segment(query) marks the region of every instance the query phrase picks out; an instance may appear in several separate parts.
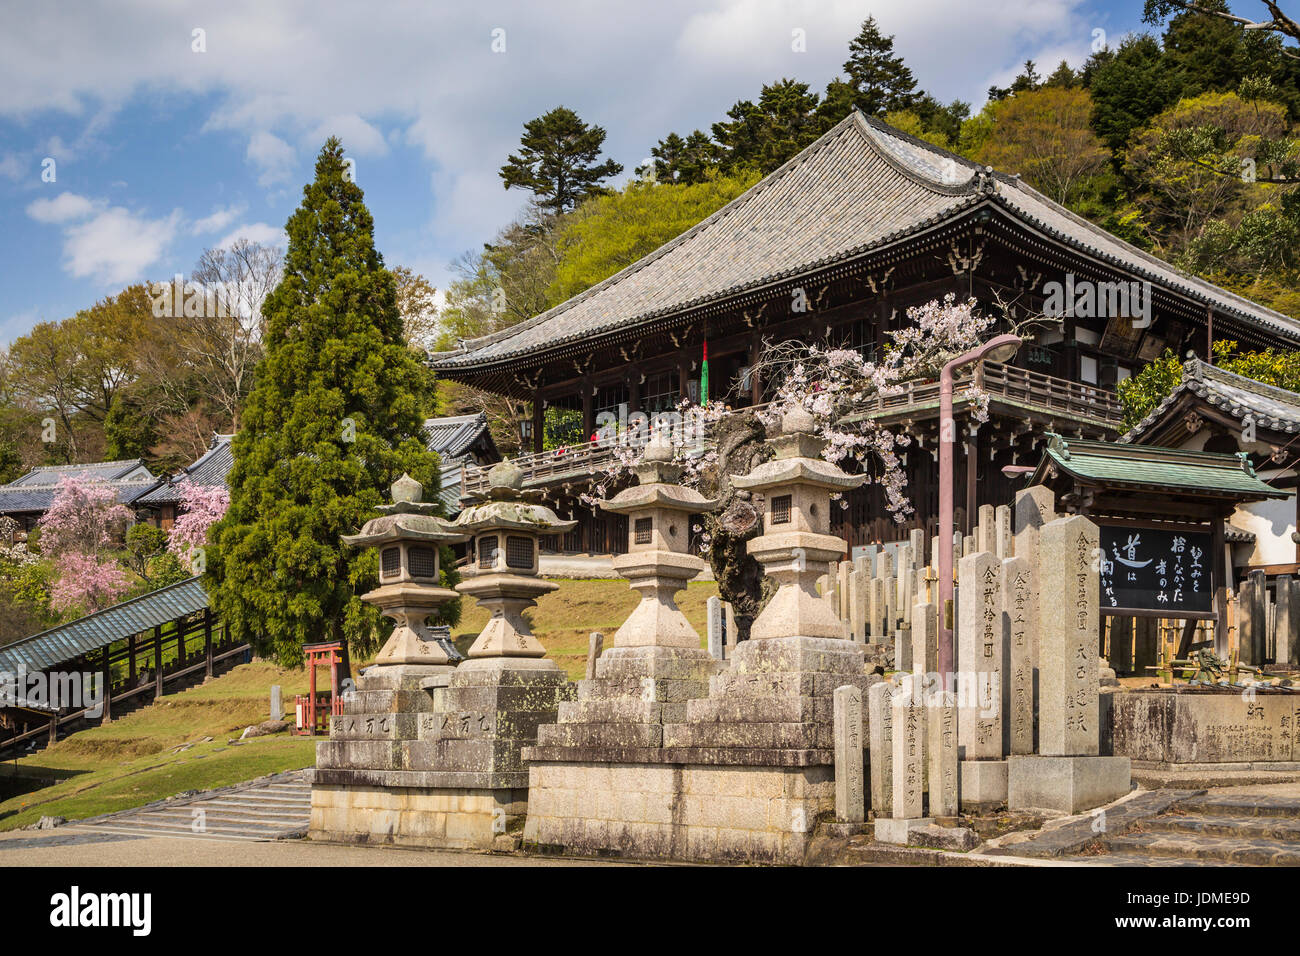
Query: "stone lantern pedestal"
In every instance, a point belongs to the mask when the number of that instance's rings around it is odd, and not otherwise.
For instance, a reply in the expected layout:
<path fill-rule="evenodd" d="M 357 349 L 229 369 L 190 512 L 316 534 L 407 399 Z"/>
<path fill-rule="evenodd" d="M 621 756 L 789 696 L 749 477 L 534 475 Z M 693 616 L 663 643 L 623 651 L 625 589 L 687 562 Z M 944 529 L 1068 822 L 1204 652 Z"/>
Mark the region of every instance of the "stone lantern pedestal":
<path fill-rule="evenodd" d="M 688 552 L 691 516 L 712 510 L 717 503 L 677 483 L 683 468 L 672 463 L 672 448 L 664 442 L 651 442 L 635 471 L 639 482 L 600 504 L 604 510 L 628 516 L 629 551 L 612 559 L 615 568 L 641 596 L 640 602 L 615 634 L 611 645 L 596 661 L 594 678 L 579 681 L 577 699 L 560 705 L 558 723 L 540 728 L 537 741 L 551 756 L 562 757 L 567 749 L 600 746 L 659 747 L 662 741 L 664 723 L 685 718 L 685 701 L 708 694 L 708 681 L 722 666 L 701 645 L 701 638 L 675 603 L 674 596 L 707 567 L 703 559 Z"/>

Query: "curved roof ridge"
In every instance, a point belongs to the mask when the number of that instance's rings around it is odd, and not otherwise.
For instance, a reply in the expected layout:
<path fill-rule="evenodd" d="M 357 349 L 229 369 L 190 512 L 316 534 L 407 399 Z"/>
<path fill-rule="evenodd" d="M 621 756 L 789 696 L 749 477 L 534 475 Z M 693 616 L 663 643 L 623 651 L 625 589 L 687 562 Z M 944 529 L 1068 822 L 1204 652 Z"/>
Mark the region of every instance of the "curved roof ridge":
<path fill-rule="evenodd" d="M 918 185 L 940 194 L 956 196 L 970 194 L 974 185 L 987 168 L 957 154 L 890 126 L 877 118 L 865 116 L 856 106 L 850 116 L 858 119 L 857 127 L 867 142 L 882 160 L 899 173 Z M 902 141 L 912 148 L 932 153 L 942 159 L 949 160 L 971 172 L 969 177 L 956 183 L 945 183 L 942 178 L 935 179 L 916 166 L 908 164 L 886 144 L 889 140 Z"/>

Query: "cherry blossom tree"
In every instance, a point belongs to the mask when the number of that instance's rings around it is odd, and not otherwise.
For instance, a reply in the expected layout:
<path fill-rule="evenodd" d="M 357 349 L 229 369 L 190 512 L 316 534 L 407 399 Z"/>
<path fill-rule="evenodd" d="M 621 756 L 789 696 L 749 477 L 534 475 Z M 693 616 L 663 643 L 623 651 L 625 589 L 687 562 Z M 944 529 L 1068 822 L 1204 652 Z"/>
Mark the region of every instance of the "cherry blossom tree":
<path fill-rule="evenodd" d="M 723 599 L 732 602 L 742 639 L 761 606 L 768 586 L 760 567 L 748 554 L 744 543 L 761 531 L 761 515 L 747 492 L 731 487 L 730 476 L 746 473 L 770 455 L 762 439 L 796 405 L 811 413 L 826 444 L 822 456 L 828 461 L 862 473 L 883 490 L 886 509 L 899 524 L 915 511 L 907 496 L 903 456 L 915 440 L 907 431 L 888 427 L 860 414 L 881 398 L 905 394 L 909 383 L 936 379 L 945 362 L 987 339 L 998 317 L 980 312 L 974 299 L 960 302 L 952 295 L 907 310 L 908 325 L 888 333 L 890 341 L 876 360 L 854 349 L 790 341 L 767 345 L 755 370 L 764 381 L 778 383 L 772 400 L 764 409 L 732 411 L 721 401 L 702 407 L 685 403 L 674 412 L 649 418 L 629 416 L 627 427 L 601 436 L 614 447 L 614 461 L 593 479 L 592 491 L 583 499 L 593 505 L 627 482 L 648 441 L 656 437 L 672 441 L 675 461 L 684 467 L 682 482 L 719 501 L 719 509 L 691 526 L 701 551 L 710 562 Z M 957 393 L 975 423 L 988 419 L 988 396 L 972 386 Z"/>
<path fill-rule="evenodd" d="M 40 545 L 43 554 L 53 562 L 55 578 L 51 591 L 51 606 L 62 613 L 77 611 L 93 613 L 115 602 L 129 587 L 129 580 L 110 552 L 125 526 L 133 518 L 130 510 L 118 503 L 115 489 L 109 484 L 83 476 L 65 476 L 60 479 L 50 508 L 38 523 L 41 531 Z"/>
<path fill-rule="evenodd" d="M 169 536 L 168 549 L 183 560 L 188 561 L 194 570 L 201 561 L 202 549 L 206 546 L 209 529 L 226 513 L 230 502 L 229 490 L 219 485 L 186 485 L 183 494 L 183 512 L 173 525 Z"/>

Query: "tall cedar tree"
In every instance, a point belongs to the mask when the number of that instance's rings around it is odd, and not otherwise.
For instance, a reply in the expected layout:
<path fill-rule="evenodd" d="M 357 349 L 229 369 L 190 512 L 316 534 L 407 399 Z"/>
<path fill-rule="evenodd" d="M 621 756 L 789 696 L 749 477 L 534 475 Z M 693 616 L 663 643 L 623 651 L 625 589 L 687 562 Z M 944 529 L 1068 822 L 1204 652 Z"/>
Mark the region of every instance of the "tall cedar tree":
<path fill-rule="evenodd" d="M 233 447 L 230 510 L 212 529 L 207 559 L 214 608 L 238 640 L 250 640 L 258 651 L 290 667 L 302 661 L 302 643 L 345 639 L 356 653 L 372 651 L 392 627 L 358 597 L 377 584 L 377 553 L 348 549 L 339 538 L 376 515 L 375 506 L 387 500 L 389 486 L 406 471 L 424 484 L 427 501 L 437 489 L 436 457 L 421 442 L 422 409 L 430 399 L 429 378 L 404 340 L 394 278 L 374 246 L 373 221 L 360 189 L 348 176 L 340 142 L 331 137 L 320 152 L 312 181 L 286 227 L 289 239 L 283 278 L 264 303 L 266 345 Z"/>
<path fill-rule="evenodd" d="M 510 155 L 499 173 L 507 189 L 513 187 L 529 189 L 536 197 L 540 205 L 554 214 L 560 214 L 572 209 L 586 196 L 601 193 L 600 182 L 622 171 L 623 166 L 611 160 L 595 163 L 606 137 L 606 131 L 598 126 L 587 126 L 574 111 L 561 106 L 525 124 L 520 153 Z"/>
<path fill-rule="evenodd" d="M 855 91 L 854 104 L 868 115 L 882 115 L 887 112 L 911 108 L 916 98 L 915 78 L 900 56 L 894 54 L 894 37 L 881 34 L 874 16 L 868 16 L 860 32 L 849 44 L 850 56 L 843 66 Z"/>

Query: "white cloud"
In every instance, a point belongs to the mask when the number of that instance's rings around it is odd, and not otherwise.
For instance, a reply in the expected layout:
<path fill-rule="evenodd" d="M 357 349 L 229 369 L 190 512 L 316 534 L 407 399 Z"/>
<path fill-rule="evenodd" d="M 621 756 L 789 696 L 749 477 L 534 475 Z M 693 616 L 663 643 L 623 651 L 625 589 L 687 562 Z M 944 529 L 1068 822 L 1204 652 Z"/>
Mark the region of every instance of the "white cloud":
<path fill-rule="evenodd" d="M 287 236 L 282 228 L 273 226 L 264 222 L 255 223 L 242 225 L 223 238 L 217 245 L 221 248 L 228 248 L 238 239 L 242 238 L 257 243 L 283 246 L 287 244 Z"/>
<path fill-rule="evenodd" d="M 24 175 L 25 169 L 25 165 L 18 155 L 13 153 L 8 153 L 0 158 L 0 175 L 17 182 Z"/>
<path fill-rule="evenodd" d="M 212 214 L 194 222 L 191 227 L 191 232 L 196 235 L 219 231 L 225 229 L 241 215 L 246 209 L 246 205 L 240 204 L 215 209 Z"/>
<path fill-rule="evenodd" d="M 53 199 L 38 199 L 29 204 L 26 211 L 30 217 L 38 222 L 49 224 L 64 223 L 84 218 L 90 215 L 98 208 L 102 208 L 103 203 L 69 192 L 64 192 Z"/>
<path fill-rule="evenodd" d="M 355 113 L 329 117 L 304 137 L 306 148 L 313 151 L 318 150 L 330 136 L 339 137 L 347 154 L 365 156 L 381 156 L 388 152 L 388 146 L 382 133 Z"/>
<path fill-rule="evenodd" d="M 264 130 L 260 130 L 252 135 L 247 150 L 246 156 L 260 171 L 258 182 L 264 187 L 289 180 L 296 160 L 295 150 L 282 139 Z"/>
<path fill-rule="evenodd" d="M 91 278 L 106 285 L 127 283 L 144 278 L 147 268 L 162 258 L 184 220 L 179 209 L 164 217 L 152 219 L 100 200 L 65 192 L 52 199 L 38 199 L 27 206 L 27 213 L 33 220 L 46 224 L 60 225 L 63 229 L 64 269 L 76 278 Z"/>
<path fill-rule="evenodd" d="M 86 221 L 68 228 L 65 234 L 64 250 L 67 270 L 76 278 L 92 278 L 106 285 L 120 285 L 145 278 L 148 267 L 161 260 L 179 228 L 182 218 L 179 209 L 158 220 L 135 215 L 122 207 L 109 207 Z"/>

